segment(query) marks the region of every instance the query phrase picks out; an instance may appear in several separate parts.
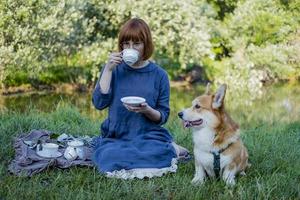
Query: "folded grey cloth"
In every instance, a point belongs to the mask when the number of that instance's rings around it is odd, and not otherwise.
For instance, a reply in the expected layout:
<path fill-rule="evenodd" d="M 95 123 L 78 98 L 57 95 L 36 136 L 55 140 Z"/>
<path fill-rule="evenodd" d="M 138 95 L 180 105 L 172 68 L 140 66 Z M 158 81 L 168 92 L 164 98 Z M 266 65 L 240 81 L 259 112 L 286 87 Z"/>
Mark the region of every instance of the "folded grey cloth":
<path fill-rule="evenodd" d="M 38 156 L 36 152 L 36 148 L 33 148 L 26 144 L 26 141 L 36 141 L 41 140 L 45 142 L 50 142 L 54 140 L 50 138 L 51 132 L 46 130 L 33 130 L 27 135 L 23 134 L 15 138 L 14 143 L 15 153 L 15 157 L 10 163 L 8 168 L 9 172 L 18 176 L 31 176 L 40 172 L 50 167 L 67 168 L 74 166 L 93 166 L 91 159 L 93 148 L 88 145 L 84 145 L 86 156 L 85 160 L 77 159 L 72 161 L 68 161 L 63 155 L 57 158 L 46 158 Z M 60 145 L 59 151 L 63 154 L 66 148 L 61 146 Z"/>

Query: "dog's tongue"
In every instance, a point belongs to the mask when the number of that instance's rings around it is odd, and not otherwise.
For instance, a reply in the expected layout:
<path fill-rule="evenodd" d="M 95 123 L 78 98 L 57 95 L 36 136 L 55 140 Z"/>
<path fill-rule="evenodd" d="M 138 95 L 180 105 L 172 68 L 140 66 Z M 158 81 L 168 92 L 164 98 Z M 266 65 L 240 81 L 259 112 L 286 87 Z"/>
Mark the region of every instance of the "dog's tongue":
<path fill-rule="evenodd" d="M 202 124 L 203 120 L 201 119 L 194 121 L 188 121 L 184 120 L 183 122 L 183 126 L 186 128 L 193 127 L 194 126 L 198 126 Z"/>

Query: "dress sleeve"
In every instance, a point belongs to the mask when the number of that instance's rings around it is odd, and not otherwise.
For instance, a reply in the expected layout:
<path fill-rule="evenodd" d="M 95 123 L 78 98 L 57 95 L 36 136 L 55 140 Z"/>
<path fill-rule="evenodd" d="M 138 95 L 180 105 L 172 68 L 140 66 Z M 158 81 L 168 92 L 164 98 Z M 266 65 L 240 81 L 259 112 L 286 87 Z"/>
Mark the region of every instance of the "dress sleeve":
<path fill-rule="evenodd" d="M 160 112 L 161 116 L 161 118 L 159 122 L 157 123 L 160 125 L 162 125 L 166 123 L 168 119 L 170 111 L 169 104 L 170 90 L 170 86 L 168 77 L 166 73 L 164 73 L 164 75 L 161 80 L 160 83 L 159 90 L 159 94 L 156 109 Z"/>
<path fill-rule="evenodd" d="M 92 97 L 92 102 L 96 109 L 101 110 L 102 110 L 109 106 L 112 100 L 112 87 L 114 79 L 114 73 L 112 74 L 111 85 L 110 83 L 110 88 L 107 94 L 102 93 L 102 91 L 99 83 L 100 81 L 101 75 L 102 77 L 103 69 L 102 71 L 94 89 Z"/>

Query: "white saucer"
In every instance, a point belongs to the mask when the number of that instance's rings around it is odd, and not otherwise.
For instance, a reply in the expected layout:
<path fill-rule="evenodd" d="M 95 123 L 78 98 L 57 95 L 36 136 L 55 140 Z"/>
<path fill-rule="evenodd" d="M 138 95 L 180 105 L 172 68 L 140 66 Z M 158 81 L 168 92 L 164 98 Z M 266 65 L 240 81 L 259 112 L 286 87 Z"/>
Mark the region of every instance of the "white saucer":
<path fill-rule="evenodd" d="M 146 99 L 141 97 L 135 96 L 126 96 L 128 97 L 124 97 L 120 99 L 122 102 L 128 105 L 133 106 L 139 106 L 143 103 L 146 102 Z"/>
<path fill-rule="evenodd" d="M 41 151 L 37 151 L 37 155 L 41 156 L 39 157 L 50 158 L 56 158 L 62 156 L 62 153 L 60 152 L 55 152 L 54 154 L 50 154 L 47 152 Z"/>

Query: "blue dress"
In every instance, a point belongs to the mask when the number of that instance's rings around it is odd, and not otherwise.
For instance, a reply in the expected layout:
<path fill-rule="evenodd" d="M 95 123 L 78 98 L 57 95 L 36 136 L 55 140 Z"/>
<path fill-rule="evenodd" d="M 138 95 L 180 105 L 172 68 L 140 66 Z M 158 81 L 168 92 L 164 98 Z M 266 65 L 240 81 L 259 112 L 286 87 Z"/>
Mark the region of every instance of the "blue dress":
<path fill-rule="evenodd" d="M 142 68 L 135 69 L 122 62 L 113 71 L 111 84 L 108 95 L 102 93 L 98 82 L 93 93 L 92 101 L 95 107 L 100 110 L 109 107 L 109 111 L 108 118 L 101 124 L 101 136 L 97 138 L 93 157 L 93 161 L 101 172 L 112 172 L 116 170 L 127 170 L 139 168 L 163 168 L 170 167 L 173 158 L 176 158 L 176 153 L 172 143 L 173 139 L 167 130 L 161 126 L 167 121 L 170 112 L 169 105 L 169 100 L 170 90 L 168 77 L 166 72 L 159 66 L 152 62 Z M 148 105 L 157 110 L 161 113 L 161 121 L 156 123 L 150 120 L 142 114 L 128 111 L 119 99 L 126 96 L 139 96 L 145 98 Z"/>

